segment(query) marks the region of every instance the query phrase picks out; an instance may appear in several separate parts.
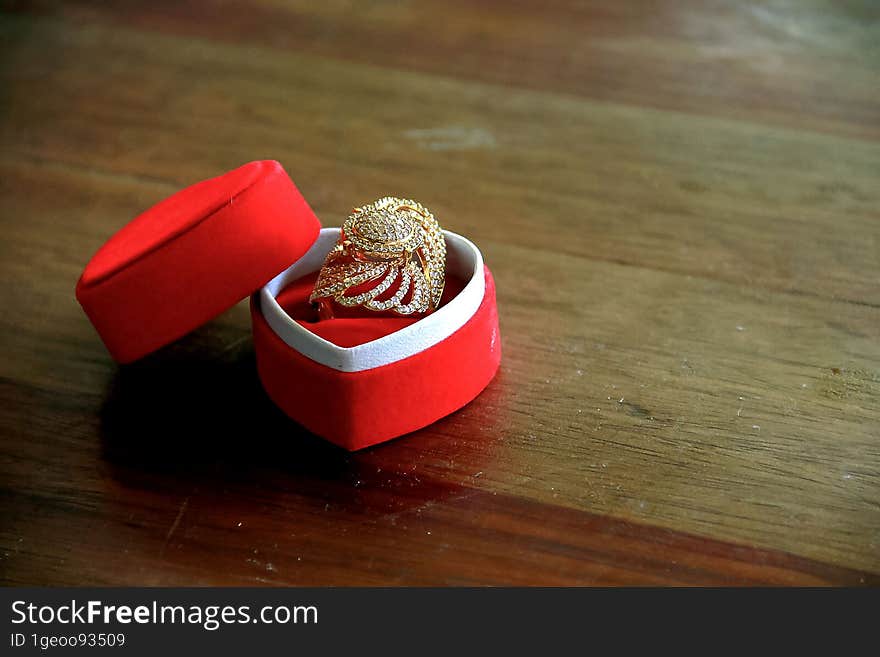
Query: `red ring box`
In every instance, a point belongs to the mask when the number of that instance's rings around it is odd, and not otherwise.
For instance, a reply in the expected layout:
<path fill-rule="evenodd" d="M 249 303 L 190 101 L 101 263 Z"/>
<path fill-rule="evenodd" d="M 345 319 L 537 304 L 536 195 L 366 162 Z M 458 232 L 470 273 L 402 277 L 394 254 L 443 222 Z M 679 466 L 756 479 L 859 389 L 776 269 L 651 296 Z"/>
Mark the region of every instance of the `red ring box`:
<path fill-rule="evenodd" d="M 294 319 L 298 311 L 303 316 L 314 275 L 338 237 L 339 228 L 324 228 L 312 249 L 250 299 L 258 373 L 267 393 L 284 412 L 311 431 L 348 450 L 361 449 L 422 428 L 468 404 L 488 385 L 499 367 L 501 353 L 494 281 L 476 246 L 464 238 L 447 231 L 447 286 L 454 292 L 438 310 L 418 320 L 346 319 L 326 320 L 313 325 Z M 376 332 L 364 341 L 364 336 L 371 328 Z M 352 346 L 340 346 L 337 342 L 355 342 Z M 286 301 L 278 302 L 289 291 Z"/>
<path fill-rule="evenodd" d="M 439 310 L 422 318 L 365 316 L 316 321 L 307 299 L 315 276 L 340 229 L 324 229 L 279 163 L 259 160 L 182 190 L 136 217 L 107 241 L 88 263 L 76 286 L 76 296 L 112 356 L 120 363 L 132 362 L 182 337 L 250 295 L 258 375 L 268 395 L 287 415 L 313 432 L 346 449 L 355 450 L 395 438 L 428 425 L 469 403 L 486 387 L 498 369 L 501 354 L 494 281 L 476 246 L 462 237 L 447 232 L 447 289 Z"/>

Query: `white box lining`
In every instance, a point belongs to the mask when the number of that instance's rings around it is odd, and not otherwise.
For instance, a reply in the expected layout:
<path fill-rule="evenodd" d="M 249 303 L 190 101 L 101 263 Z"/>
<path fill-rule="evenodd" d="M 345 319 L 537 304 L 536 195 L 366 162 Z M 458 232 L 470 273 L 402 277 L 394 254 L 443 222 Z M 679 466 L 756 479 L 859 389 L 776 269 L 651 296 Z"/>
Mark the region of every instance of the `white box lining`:
<path fill-rule="evenodd" d="M 357 346 L 343 347 L 334 344 L 313 333 L 291 318 L 276 300 L 277 295 L 290 283 L 319 269 L 338 238 L 340 228 L 323 228 L 310 250 L 299 260 L 264 286 L 259 293 L 260 310 L 272 330 L 289 346 L 314 361 L 339 371 L 354 372 L 366 370 L 397 362 L 421 352 L 449 337 L 470 320 L 479 308 L 485 295 L 485 285 L 483 259 L 479 249 L 467 239 L 449 231 L 444 231 L 447 248 L 447 272 L 468 282 L 459 294 L 438 310 L 415 323 L 391 334 Z"/>

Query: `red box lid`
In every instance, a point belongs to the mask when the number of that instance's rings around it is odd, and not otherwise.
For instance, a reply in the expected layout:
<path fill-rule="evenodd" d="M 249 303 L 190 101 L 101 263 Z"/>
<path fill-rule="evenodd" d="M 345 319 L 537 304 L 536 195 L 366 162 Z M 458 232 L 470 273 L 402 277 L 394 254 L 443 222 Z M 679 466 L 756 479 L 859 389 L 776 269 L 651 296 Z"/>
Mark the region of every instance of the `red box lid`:
<path fill-rule="evenodd" d="M 85 267 L 76 287 L 76 297 L 114 358 L 121 363 L 132 362 L 187 334 L 250 295 L 296 261 L 311 247 L 318 235 L 321 224 L 278 161 L 250 162 L 228 173 L 187 187 L 142 213 L 112 236 L 96 253 Z"/>

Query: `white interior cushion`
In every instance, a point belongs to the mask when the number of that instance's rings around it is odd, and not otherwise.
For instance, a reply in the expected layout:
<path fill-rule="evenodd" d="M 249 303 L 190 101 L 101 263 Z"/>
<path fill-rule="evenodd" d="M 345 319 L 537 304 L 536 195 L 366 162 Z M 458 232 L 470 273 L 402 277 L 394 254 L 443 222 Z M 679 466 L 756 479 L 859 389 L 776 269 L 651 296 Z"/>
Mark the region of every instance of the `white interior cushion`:
<path fill-rule="evenodd" d="M 324 228 L 313 246 L 302 258 L 263 287 L 259 296 L 261 310 L 269 326 L 286 344 L 314 361 L 340 371 L 355 372 L 382 366 L 410 357 L 440 342 L 458 330 L 476 313 L 484 298 L 485 286 L 482 257 L 478 248 L 468 240 L 454 233 L 444 231 L 447 248 L 447 272 L 468 282 L 463 290 L 444 306 L 417 322 L 391 334 L 367 343 L 347 348 L 336 345 L 311 332 L 292 319 L 278 304 L 276 297 L 291 282 L 320 268 L 326 255 L 334 245 L 340 233 L 340 228 Z"/>

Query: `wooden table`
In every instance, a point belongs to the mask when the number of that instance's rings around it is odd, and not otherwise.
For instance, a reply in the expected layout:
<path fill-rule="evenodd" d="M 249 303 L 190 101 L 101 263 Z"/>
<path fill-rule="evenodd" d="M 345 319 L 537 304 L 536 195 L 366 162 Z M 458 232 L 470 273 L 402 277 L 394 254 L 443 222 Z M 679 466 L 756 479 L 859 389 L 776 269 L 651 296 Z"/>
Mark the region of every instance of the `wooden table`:
<path fill-rule="evenodd" d="M 879 584 L 880 568 L 880 8 L 867 2 L 562 2 L 289 3 L 200 2 L 7 2 L 0 23 L 0 272 L 0 579 L 7 584 L 356 584 Z M 193 335 L 132 367 L 115 366 L 73 297 L 76 278 L 96 247 L 134 215 L 182 186 L 259 158 L 280 159 L 326 225 L 338 225 L 353 205 L 390 192 L 415 197 L 434 209 L 446 227 L 476 240 L 497 277 L 504 351 L 501 372 L 483 395 L 464 410 L 406 438 L 361 453 L 345 454 L 299 428 L 268 401 L 256 376 L 247 307 L 242 303 Z"/>

